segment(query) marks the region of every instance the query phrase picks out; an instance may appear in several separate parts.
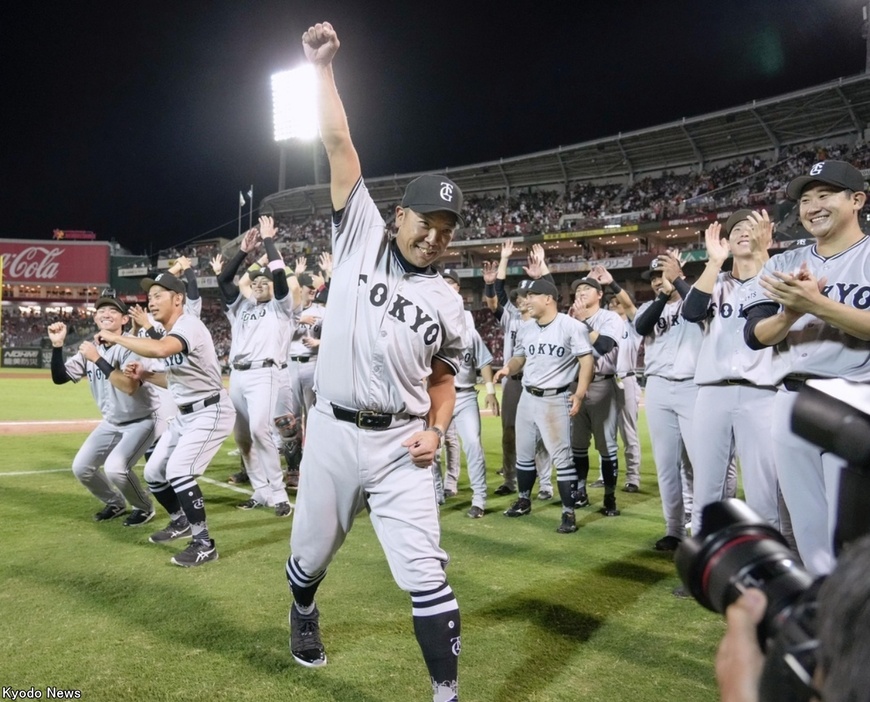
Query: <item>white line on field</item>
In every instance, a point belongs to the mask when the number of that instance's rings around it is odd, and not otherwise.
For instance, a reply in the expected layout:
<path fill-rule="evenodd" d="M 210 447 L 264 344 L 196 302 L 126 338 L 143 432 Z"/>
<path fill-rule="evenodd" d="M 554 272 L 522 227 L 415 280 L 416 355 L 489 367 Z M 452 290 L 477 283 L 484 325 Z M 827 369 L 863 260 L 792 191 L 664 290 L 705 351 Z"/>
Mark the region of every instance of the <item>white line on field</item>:
<path fill-rule="evenodd" d="M 201 475 L 198 479 L 209 484 L 217 486 L 250 496 L 253 495 L 253 491 L 224 482 L 218 481 Z"/>
<path fill-rule="evenodd" d="M 59 469 L 53 469 L 41 470 L 27 471 L 5 472 L 0 472 L 0 477 L 17 476 L 33 475 L 47 473 L 67 472 L 71 470 L 70 468 L 61 468 Z"/>

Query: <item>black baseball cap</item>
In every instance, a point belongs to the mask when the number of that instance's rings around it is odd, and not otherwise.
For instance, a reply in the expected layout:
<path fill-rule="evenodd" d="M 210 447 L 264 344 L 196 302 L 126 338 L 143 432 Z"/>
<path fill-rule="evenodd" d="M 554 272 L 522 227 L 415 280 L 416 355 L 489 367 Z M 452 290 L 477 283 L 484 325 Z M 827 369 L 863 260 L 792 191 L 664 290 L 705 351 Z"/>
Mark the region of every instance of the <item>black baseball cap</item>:
<path fill-rule="evenodd" d="M 103 296 L 98 299 L 95 306 L 95 310 L 105 306 L 112 306 L 126 316 L 129 312 L 127 305 L 123 302 L 114 297 L 108 296 Z"/>
<path fill-rule="evenodd" d="M 460 281 L 458 273 L 455 269 L 445 268 L 441 273 L 442 277 L 450 279 L 458 285 L 460 285 Z"/>
<path fill-rule="evenodd" d="M 817 182 L 857 192 L 863 192 L 865 188 L 865 181 L 861 171 L 849 163 L 837 160 L 826 160 L 814 164 L 807 175 L 797 177 L 790 181 L 786 190 L 788 198 L 795 201 L 799 200 L 805 187 L 812 182 Z"/>
<path fill-rule="evenodd" d="M 265 266 L 261 266 L 248 273 L 250 281 L 252 281 L 261 276 L 265 277 L 272 282 L 273 278 L 273 273 L 269 268 Z"/>
<path fill-rule="evenodd" d="M 723 232 L 726 237 L 730 235 L 731 231 L 736 224 L 740 222 L 748 219 L 753 210 L 747 209 L 740 209 L 736 211 L 728 218 L 723 226 Z"/>
<path fill-rule="evenodd" d="M 587 276 L 583 278 L 574 280 L 571 284 L 571 290 L 573 294 L 576 290 L 580 285 L 586 285 L 596 289 L 599 293 L 603 292 L 603 288 L 599 281 L 593 278 Z"/>
<path fill-rule="evenodd" d="M 443 175 L 428 174 L 420 176 L 409 183 L 405 191 L 401 204 L 402 208 L 409 208 L 420 213 L 429 213 L 439 211 L 446 211 L 455 215 L 457 226 L 463 226 L 461 211 L 463 204 L 463 194 L 459 187 L 450 179 Z"/>
<path fill-rule="evenodd" d="M 540 278 L 540 279 L 529 281 L 529 285 L 521 286 L 521 292 L 528 294 L 540 294 L 553 296 L 554 300 L 559 300 L 559 295 L 558 290 L 555 285 L 547 280 Z"/>
<path fill-rule="evenodd" d="M 641 277 L 645 280 L 650 280 L 653 275 L 663 275 L 663 270 L 662 272 L 663 264 L 657 255 L 650 263 L 648 270 L 641 273 Z"/>
<path fill-rule="evenodd" d="M 157 285 L 176 293 L 186 294 L 186 287 L 185 283 L 170 273 L 166 272 L 162 272 L 154 278 L 144 278 L 140 284 L 143 290 L 147 293 L 153 285 Z"/>

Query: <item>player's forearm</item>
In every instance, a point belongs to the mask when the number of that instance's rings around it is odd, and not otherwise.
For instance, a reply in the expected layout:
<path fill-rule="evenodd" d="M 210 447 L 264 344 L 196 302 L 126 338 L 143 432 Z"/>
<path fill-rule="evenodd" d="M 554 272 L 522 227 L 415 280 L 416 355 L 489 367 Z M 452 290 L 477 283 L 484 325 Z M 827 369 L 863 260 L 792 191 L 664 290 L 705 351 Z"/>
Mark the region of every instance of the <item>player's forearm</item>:
<path fill-rule="evenodd" d="M 508 375 L 513 376 L 520 372 L 524 366 L 525 362 L 525 357 L 521 357 L 513 356 L 505 365 L 503 368 L 508 370 Z"/>
<path fill-rule="evenodd" d="M 452 375 L 446 374 L 434 382 L 430 382 L 427 389 L 430 400 L 430 410 L 428 416 L 428 426 L 440 429 L 442 433 L 446 431 L 452 419 L 455 403 L 455 388 Z"/>
<path fill-rule="evenodd" d="M 109 381 L 114 387 L 128 395 L 132 395 L 141 387 L 141 383 L 134 378 L 126 376 L 121 370 L 115 369 L 108 375 Z"/>
<path fill-rule="evenodd" d="M 576 395 L 581 398 L 585 397 L 587 391 L 594 377 L 594 373 L 595 363 L 593 355 L 590 353 L 579 357 L 579 365 Z"/>
<path fill-rule="evenodd" d="M 350 193 L 360 176 L 361 172 L 358 155 L 352 142 L 346 114 L 335 84 L 332 64 L 325 66 L 316 66 L 318 85 L 319 125 L 321 137 L 330 164 L 332 205 L 335 210 L 343 209 Z"/>
<path fill-rule="evenodd" d="M 196 275 L 192 268 L 184 269 L 184 276 L 186 283 L 187 298 L 190 300 L 196 300 L 200 297 Z"/>
<path fill-rule="evenodd" d="M 53 384 L 62 384 L 72 381 L 66 370 L 63 357 L 63 348 L 62 347 L 55 347 L 52 349 L 51 366 L 51 373 Z"/>
<path fill-rule="evenodd" d="M 113 341 L 128 349 L 139 356 L 150 358 L 167 358 L 182 349 L 175 348 L 175 344 L 166 344 L 171 340 L 167 337 L 164 337 L 159 340 L 128 336 L 123 336 Z M 176 341 L 176 344 L 181 344 Z"/>
<path fill-rule="evenodd" d="M 864 341 L 870 340 L 870 312 L 857 309 L 824 297 L 814 311 L 815 316 L 851 336 Z"/>
<path fill-rule="evenodd" d="M 785 312 L 780 312 L 772 316 L 757 321 L 748 320 L 744 330 L 745 339 L 750 347 L 757 350 L 764 347 L 774 346 L 785 339 L 792 326 L 797 319 Z"/>
<path fill-rule="evenodd" d="M 719 276 L 723 262 L 712 260 L 708 260 L 701 275 L 697 279 L 692 287 L 697 290 L 704 293 L 712 294 L 715 285 Z"/>

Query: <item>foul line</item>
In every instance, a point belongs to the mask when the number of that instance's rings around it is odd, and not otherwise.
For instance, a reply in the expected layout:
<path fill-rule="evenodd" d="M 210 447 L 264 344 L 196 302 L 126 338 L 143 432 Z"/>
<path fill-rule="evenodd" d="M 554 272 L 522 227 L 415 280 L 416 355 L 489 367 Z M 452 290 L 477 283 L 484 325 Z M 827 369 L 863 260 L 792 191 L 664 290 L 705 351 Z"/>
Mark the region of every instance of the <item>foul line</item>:
<path fill-rule="evenodd" d="M 253 495 L 253 491 L 227 483 L 216 480 L 203 476 L 199 476 L 196 480 L 205 482 L 212 485 L 217 486 L 243 494 L 250 496 Z"/>

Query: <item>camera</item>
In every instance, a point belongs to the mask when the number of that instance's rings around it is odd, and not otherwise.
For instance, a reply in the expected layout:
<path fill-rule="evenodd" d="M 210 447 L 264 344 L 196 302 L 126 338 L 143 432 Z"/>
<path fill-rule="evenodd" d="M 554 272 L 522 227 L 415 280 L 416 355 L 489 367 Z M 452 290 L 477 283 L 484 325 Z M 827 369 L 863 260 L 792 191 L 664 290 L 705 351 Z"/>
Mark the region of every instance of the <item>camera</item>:
<path fill-rule="evenodd" d="M 813 692 L 811 682 L 816 663 L 816 596 L 821 582 L 805 570 L 780 533 L 739 500 L 730 499 L 708 505 L 703 509 L 701 533 L 682 541 L 675 555 L 675 565 L 686 590 L 703 606 L 721 614 L 749 587 L 759 588 L 768 597 L 767 609 L 758 627 L 759 644 L 767 656 L 759 691 L 761 700 L 809 700 Z M 807 381 L 795 402 L 792 417 L 792 429 L 798 436 L 848 461 L 841 473 L 834 544 L 834 552 L 870 531 L 870 386 L 837 379 Z"/>

